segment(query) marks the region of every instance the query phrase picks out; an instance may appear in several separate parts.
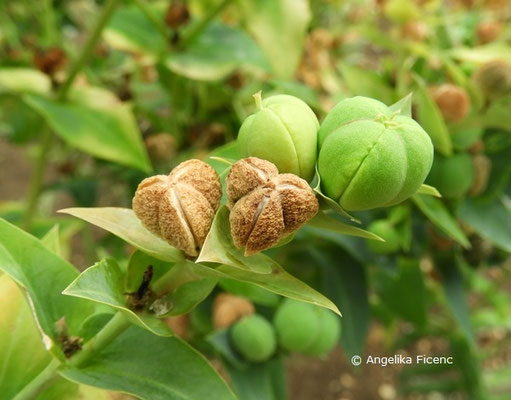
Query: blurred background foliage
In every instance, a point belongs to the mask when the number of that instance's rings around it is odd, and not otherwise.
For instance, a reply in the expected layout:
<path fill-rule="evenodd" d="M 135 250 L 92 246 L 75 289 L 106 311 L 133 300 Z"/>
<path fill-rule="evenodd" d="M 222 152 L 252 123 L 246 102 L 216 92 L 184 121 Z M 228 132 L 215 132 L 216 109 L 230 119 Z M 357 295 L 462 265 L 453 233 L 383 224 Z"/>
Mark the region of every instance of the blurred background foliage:
<path fill-rule="evenodd" d="M 152 173 L 167 173 L 182 160 L 215 154 L 236 158 L 232 144 L 241 123 L 254 109 L 252 94 L 262 89 L 265 96 L 282 92 L 300 97 L 312 107 L 320 119 L 341 99 L 355 95 L 369 96 L 390 104 L 412 93 L 413 115 L 430 135 L 435 146 L 435 163 L 427 182 L 441 191 L 443 199 L 418 195 L 403 204 L 387 209 L 356 213 L 362 224 L 388 241 L 383 245 L 310 227 L 301 229 L 290 244 L 269 251 L 289 272 L 310 284 L 335 302 L 343 314 L 340 347 L 326 361 L 309 361 L 298 355 L 287 359 L 288 397 L 294 399 L 511 399 L 511 179 L 511 6 L 508 0 L 201 0 L 188 1 L 1 0 L 0 13 L 0 216 L 42 238 L 57 223 L 62 254 L 82 270 L 100 257 L 111 256 L 127 264 L 129 250 L 123 242 L 72 219 L 54 214 L 63 206 L 129 206 L 138 181 Z M 227 281 L 185 319 L 183 335 L 211 357 L 224 360 L 223 369 L 242 399 L 283 399 L 282 384 L 275 384 L 279 360 L 238 369 L 221 339 L 212 339 L 212 300 L 221 290 L 251 299 L 259 312 L 271 316 L 277 300 L 253 286 L 239 286 Z M 454 355 L 454 366 L 393 366 L 350 369 L 349 358 L 356 354 L 392 355 L 396 353 Z M 86 63 L 75 69 L 102 10 L 112 7 L 112 13 Z"/>

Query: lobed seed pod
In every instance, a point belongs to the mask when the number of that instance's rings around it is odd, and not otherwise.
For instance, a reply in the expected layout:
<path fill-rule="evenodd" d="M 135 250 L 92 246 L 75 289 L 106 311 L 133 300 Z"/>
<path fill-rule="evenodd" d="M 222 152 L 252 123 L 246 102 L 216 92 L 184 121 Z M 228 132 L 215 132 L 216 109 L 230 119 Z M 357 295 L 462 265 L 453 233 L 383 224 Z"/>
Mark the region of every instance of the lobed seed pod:
<path fill-rule="evenodd" d="M 193 159 L 179 164 L 168 176 L 158 175 L 144 179 L 139 185 L 133 199 L 133 211 L 148 230 L 164 239 L 173 246 L 184 251 L 188 256 L 197 256 L 200 249 L 211 226 L 215 212 L 219 206 L 222 193 L 220 179 L 212 167 L 202 161 Z"/>
<path fill-rule="evenodd" d="M 304 350 L 304 354 L 315 357 L 323 357 L 332 351 L 335 346 L 338 343 L 341 331 L 341 325 L 339 317 L 332 312 L 326 309 L 319 307 L 315 307 L 319 316 L 319 332 L 311 345 Z"/>
<path fill-rule="evenodd" d="M 443 116 L 447 121 L 455 123 L 463 120 L 469 112 L 470 104 L 470 98 L 464 89 L 455 85 L 447 83 L 431 89 L 432 96 Z"/>
<path fill-rule="evenodd" d="M 255 311 L 254 305 L 247 299 L 243 297 L 237 296 L 227 293 L 221 293 L 215 297 L 213 305 L 213 325 L 215 329 L 222 329 L 230 326 L 243 317 L 254 313 Z"/>
<path fill-rule="evenodd" d="M 262 362 L 268 360 L 274 353 L 276 349 L 276 339 L 274 329 L 270 322 L 260 315 L 255 314 L 245 317 L 239 321 L 232 327 L 231 334 L 231 338 L 234 346 L 248 361 L 257 362 Z"/>
<path fill-rule="evenodd" d="M 305 102 L 293 96 L 285 95 L 271 96 L 262 101 L 260 93 L 254 95 L 259 109 L 252 115 L 246 118 L 240 129 L 237 141 L 240 152 L 245 157 L 253 156 L 270 161 L 276 165 L 280 172 L 295 174 L 309 181 L 313 178 L 315 165 L 317 158 L 317 132 L 319 128 L 319 123 L 315 114 Z"/>
<path fill-rule="evenodd" d="M 293 174 L 279 174 L 276 168 L 272 163 L 252 157 L 247 159 L 240 160 L 232 166 L 226 182 L 228 198 L 228 203 L 231 209 L 230 218 L 231 233 L 235 245 L 239 248 L 245 247 L 245 255 L 250 255 L 269 248 L 278 243 L 280 239 L 298 229 L 315 215 L 320 207 L 312 190 L 306 181 Z"/>
<path fill-rule="evenodd" d="M 355 97 L 343 100 L 330 111 L 321 126 L 319 133 L 320 151 L 318 161 L 318 168 L 323 192 L 336 201 L 346 210 L 363 210 L 394 205 L 403 201 L 415 193 L 424 181 L 431 167 L 433 156 L 433 146 L 428 135 L 417 122 L 408 117 L 394 113 L 384 104 L 376 100 L 363 97 Z"/>

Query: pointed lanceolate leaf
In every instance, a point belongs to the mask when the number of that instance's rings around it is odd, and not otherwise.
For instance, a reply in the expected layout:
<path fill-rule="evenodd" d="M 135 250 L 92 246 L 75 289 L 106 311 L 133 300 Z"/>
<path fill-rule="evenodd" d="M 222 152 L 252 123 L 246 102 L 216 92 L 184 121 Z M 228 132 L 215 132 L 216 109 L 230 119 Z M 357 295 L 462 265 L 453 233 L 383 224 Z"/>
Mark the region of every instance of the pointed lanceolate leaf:
<path fill-rule="evenodd" d="M 383 239 L 373 233 L 365 230 L 342 222 L 330 216 L 323 212 L 319 212 L 308 224 L 313 227 L 330 231 L 336 232 L 340 234 L 365 238 L 380 241 L 384 241 Z"/>
<path fill-rule="evenodd" d="M 56 345 L 58 334 L 55 323 L 65 317 L 69 335 L 75 336 L 79 334 L 79 327 L 83 319 L 93 312 L 93 304 L 83 300 L 64 296 L 60 293 L 78 276 L 78 271 L 70 264 L 49 250 L 37 239 L 0 218 L 0 269 L 9 275 L 20 285 L 25 288 L 34 312 L 46 346 L 60 357 L 64 356 Z"/>
<path fill-rule="evenodd" d="M 152 315 L 145 313 L 136 313 L 129 308 L 126 294 L 124 288 L 125 286 L 124 277 L 117 263 L 113 260 L 102 260 L 81 273 L 63 292 L 65 295 L 77 297 L 93 301 L 98 303 L 107 305 L 124 312 L 131 321 L 159 336 L 172 336 L 172 331 L 163 321 Z"/>
<path fill-rule="evenodd" d="M 144 252 L 154 257 L 164 261 L 174 262 L 183 260 L 183 253 L 163 240 L 157 237 L 143 227 L 140 221 L 135 215 L 131 209 L 111 207 L 106 207 L 102 208 L 70 208 L 59 211 L 74 216 L 104 229 L 119 237 Z"/>
<path fill-rule="evenodd" d="M 443 203 L 439 199 L 429 196 L 417 194 L 412 197 L 414 202 L 417 206 L 431 222 L 446 234 L 466 248 L 470 248 L 470 243 L 458 224 L 456 220 L 449 212 Z"/>
<path fill-rule="evenodd" d="M 143 145 L 140 133 L 133 114 L 128 106 L 120 104 L 103 109 L 82 104 L 72 103 L 61 103 L 43 96 L 33 95 L 25 95 L 24 100 L 27 104 L 42 115 L 52 129 L 70 145 L 96 157 L 139 169 L 146 172 L 151 170 L 151 166 Z"/>
<path fill-rule="evenodd" d="M 95 353 L 93 357 L 81 368 L 66 366 L 61 367 L 60 374 L 66 378 L 73 381 L 110 390 L 128 393 L 145 400 L 203 400 L 207 399 L 224 400 L 236 400 L 235 396 L 213 368 L 202 355 L 177 337 L 158 337 L 135 326 L 131 326 L 109 345 Z"/>
<path fill-rule="evenodd" d="M 417 190 L 417 194 L 421 194 L 428 195 L 436 197 L 441 198 L 442 196 L 438 190 L 434 187 L 426 184 L 422 184 L 418 191 Z"/>
<path fill-rule="evenodd" d="M 409 93 L 409 94 L 390 106 L 389 107 L 390 111 L 392 112 L 396 112 L 400 115 L 406 116 L 410 118 L 412 118 L 412 101 L 413 93 Z"/>
<path fill-rule="evenodd" d="M 9 67 L 9 68 L 0 68 L 0 94 L 11 93 L 23 93 L 27 92 L 31 93 L 48 94 L 51 92 L 51 82 L 48 76 L 38 70 L 26 68 L 15 68 Z"/>
<path fill-rule="evenodd" d="M 417 86 L 417 90 L 415 93 L 415 97 L 417 101 L 418 109 L 418 118 L 419 122 L 424 129 L 430 136 L 435 149 L 443 155 L 448 156 L 452 154 L 452 140 L 442 115 L 436 104 L 429 93 L 422 78 L 416 76 L 415 81 Z"/>
<path fill-rule="evenodd" d="M 0 377 L 1 397 L 11 399 L 46 367 L 52 359 L 51 355 L 45 349 L 29 306 L 21 290 L 8 275 L 4 274 L 0 277 L 0 302 L 2 309 L 0 316 L 0 358 L 3 367 L 0 367 Z"/>

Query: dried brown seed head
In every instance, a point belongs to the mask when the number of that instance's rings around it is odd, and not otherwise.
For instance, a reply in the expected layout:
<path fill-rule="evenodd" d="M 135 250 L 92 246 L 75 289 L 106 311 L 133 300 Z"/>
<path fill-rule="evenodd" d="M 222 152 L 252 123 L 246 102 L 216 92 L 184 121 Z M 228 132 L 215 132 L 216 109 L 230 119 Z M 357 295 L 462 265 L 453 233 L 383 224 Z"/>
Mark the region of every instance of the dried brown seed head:
<path fill-rule="evenodd" d="M 250 157 L 238 161 L 232 165 L 226 180 L 226 190 L 229 209 L 241 198 L 252 191 L 257 187 L 268 183 L 270 180 L 278 175 L 278 168 L 271 162 L 254 157 Z"/>
<path fill-rule="evenodd" d="M 477 26 L 476 31 L 478 42 L 482 44 L 486 44 L 491 42 L 498 38 L 502 31 L 502 26 L 499 22 L 495 21 L 481 21 Z"/>
<path fill-rule="evenodd" d="M 447 83 L 439 86 L 432 89 L 432 95 L 442 114 L 447 121 L 452 122 L 459 122 L 465 118 L 469 111 L 470 105 L 470 101 L 469 97 L 464 89 L 455 85 Z"/>
<path fill-rule="evenodd" d="M 238 167 L 232 175 L 236 178 L 231 180 L 231 209 L 230 220 L 231 232 L 234 243 L 238 248 L 245 247 L 245 255 L 250 255 L 269 248 L 275 245 L 285 236 L 295 231 L 314 216 L 317 212 L 319 207 L 316 197 L 306 181 L 293 174 L 274 174 L 273 169 L 268 169 L 271 173 L 270 177 L 263 175 L 263 179 L 256 175 L 251 167 L 247 167 L 246 164 L 238 162 Z M 247 193 L 235 201 L 233 200 L 241 193 Z M 250 178 L 243 180 L 243 173 L 247 173 Z M 239 186 L 243 186 L 243 190 L 236 191 Z M 247 180 L 252 183 L 246 185 Z M 237 195 L 232 195 L 233 191 Z"/>
<path fill-rule="evenodd" d="M 511 91 L 511 66 L 508 62 L 501 60 L 494 60 L 483 65 L 474 73 L 474 80 L 488 98 L 493 98 L 505 95 Z"/>
<path fill-rule="evenodd" d="M 227 293 L 221 293 L 216 296 L 213 305 L 213 324 L 215 329 L 223 329 L 229 327 L 238 320 L 245 316 L 253 314 L 255 311 L 255 307 L 250 301 L 243 297 L 237 296 Z"/>
<path fill-rule="evenodd" d="M 169 176 L 160 175 L 151 177 L 142 181 L 137 190 L 133 202 L 133 210 L 144 226 L 153 233 L 161 237 L 173 246 L 182 250 L 190 256 L 196 256 L 205 239 L 210 228 L 216 211 L 220 203 L 221 193 L 221 186 L 219 178 L 215 171 L 207 164 L 199 160 L 191 160 L 178 165 Z"/>

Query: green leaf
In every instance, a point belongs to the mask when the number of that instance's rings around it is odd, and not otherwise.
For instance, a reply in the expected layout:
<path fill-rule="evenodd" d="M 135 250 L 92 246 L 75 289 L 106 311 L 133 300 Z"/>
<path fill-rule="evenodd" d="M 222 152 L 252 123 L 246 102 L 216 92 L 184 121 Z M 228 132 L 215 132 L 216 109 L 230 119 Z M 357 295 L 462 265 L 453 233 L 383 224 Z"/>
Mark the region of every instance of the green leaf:
<path fill-rule="evenodd" d="M 495 128 L 501 129 L 509 132 L 511 131 L 511 127 L 509 123 L 509 111 L 511 108 L 511 96 L 501 98 L 497 99 L 491 102 L 486 111 L 483 117 L 483 122 L 486 127 Z"/>
<path fill-rule="evenodd" d="M 0 386 L 2 390 L 2 397 L 9 399 L 13 397 L 48 365 L 52 358 L 51 354 L 47 352 L 41 340 L 40 334 L 34 320 L 29 306 L 21 290 L 8 275 L 4 274 L 0 276 L 0 301 L 2 308 L 0 315 L 0 357 L 2 361 L 0 367 Z"/>
<path fill-rule="evenodd" d="M 246 369 L 249 365 L 248 363 L 231 344 L 230 329 L 224 329 L 222 330 L 214 331 L 207 335 L 205 339 L 213 348 L 223 360 L 225 360 L 234 367 L 241 369 Z"/>
<path fill-rule="evenodd" d="M 56 345 L 58 334 L 55 323 L 64 317 L 67 325 L 69 334 L 76 337 L 79 333 L 79 327 L 83 319 L 94 311 L 92 304 L 79 299 L 62 296 L 61 293 L 78 274 L 77 270 L 73 266 L 50 251 L 37 239 L 0 218 L 0 269 L 7 273 L 20 285 L 25 288 L 30 299 L 30 303 L 37 319 L 38 325 L 43 335 L 43 340 L 48 349 L 58 356 L 62 358 L 63 354 Z"/>
<path fill-rule="evenodd" d="M 55 225 L 54 227 L 49 230 L 41 240 L 41 241 L 49 250 L 58 255 L 62 257 L 60 244 L 59 225 Z"/>
<path fill-rule="evenodd" d="M 422 275 L 418 261 L 401 258 L 398 262 L 398 267 L 397 272 L 393 273 L 381 268 L 377 270 L 375 282 L 379 295 L 386 306 L 405 319 L 415 324 L 420 328 L 425 326 L 427 319 L 426 299 L 427 295 Z"/>
<path fill-rule="evenodd" d="M 6 68 L 0 68 L 0 94 L 9 93 L 24 93 L 26 92 L 30 93 L 49 94 L 51 91 L 51 83 L 48 76 L 38 70 L 26 68 L 16 68 L 12 67 Z"/>
<path fill-rule="evenodd" d="M 306 32 L 311 18 L 311 14 L 308 0 L 241 0 L 239 4 L 248 30 L 262 48 L 269 62 L 276 77 L 286 79 L 293 78 L 302 54 Z"/>
<path fill-rule="evenodd" d="M 192 79 L 209 81 L 223 79 L 239 67 L 255 67 L 260 70 L 268 70 L 267 62 L 263 54 L 255 42 L 241 30 L 218 23 L 211 23 L 184 51 L 171 54 L 164 64 L 175 73 Z"/>
<path fill-rule="evenodd" d="M 417 192 L 417 194 L 420 194 L 432 196 L 436 197 L 441 198 L 442 196 L 438 190 L 434 187 L 430 185 L 424 184 L 423 183 Z"/>
<path fill-rule="evenodd" d="M 230 279 L 221 279 L 219 282 L 219 286 L 226 291 L 238 296 L 246 297 L 254 303 L 270 307 L 274 307 L 278 304 L 280 297 L 274 293 L 265 290 L 260 287 L 250 283 L 238 281 Z"/>
<path fill-rule="evenodd" d="M 418 120 L 421 125 L 430 136 L 436 150 L 446 157 L 452 154 L 452 143 L 450 135 L 442 115 L 440 111 L 428 91 L 423 80 L 419 76 L 414 76 L 417 89 L 415 93 L 418 107 Z"/>
<path fill-rule="evenodd" d="M 370 314 L 368 296 L 367 280 L 364 266 L 357 262 L 351 257 L 347 255 L 342 257 L 342 262 L 339 262 L 339 249 L 334 248 L 329 252 L 320 252 L 315 250 L 311 253 L 318 262 L 322 270 L 322 287 L 324 291 L 344 313 L 342 321 L 342 331 L 340 340 L 344 351 L 350 358 L 354 355 L 363 355 L 365 344 L 370 322 Z"/>
<path fill-rule="evenodd" d="M 390 104 L 394 102 L 395 98 L 394 92 L 390 85 L 383 80 L 377 73 L 357 67 L 345 64 L 341 64 L 340 69 L 345 82 L 348 87 L 353 94 L 362 96 L 371 97 L 381 101 L 386 104 Z"/>
<path fill-rule="evenodd" d="M 235 400 L 235 396 L 213 368 L 202 355 L 181 340 L 175 337 L 161 337 L 153 335 L 133 325 L 115 339 L 111 344 L 95 353 L 81 369 L 63 365 L 59 371 L 62 376 L 72 381 L 109 390 L 125 392 L 146 400 L 202 400 L 206 399 L 225 400 Z"/>
<path fill-rule="evenodd" d="M 184 259 L 183 253 L 179 250 L 171 246 L 163 240 L 157 237 L 143 227 L 140 221 L 135 215 L 131 209 L 110 207 L 102 208 L 71 208 L 60 210 L 60 212 L 72 215 L 104 229 L 119 237 L 147 254 L 164 261 L 175 262 L 180 261 Z"/>
<path fill-rule="evenodd" d="M 37 397 L 37 400 L 78 400 L 76 399 L 85 400 L 112 400 L 116 398 L 116 393 L 110 392 L 93 387 L 84 385 L 79 385 L 73 382 L 67 380 L 59 376 L 59 379 L 51 386 Z"/>
<path fill-rule="evenodd" d="M 400 115 L 406 116 L 410 118 L 412 118 L 412 101 L 413 93 L 409 93 L 409 94 L 390 106 L 389 107 L 390 111 L 392 112 L 396 112 Z"/>
<path fill-rule="evenodd" d="M 226 364 L 230 379 L 236 393 L 240 400 L 286 400 L 284 373 L 284 366 L 282 360 L 278 359 L 273 359 L 265 363 L 251 364 L 246 369 L 237 369 L 236 367 Z"/>
<path fill-rule="evenodd" d="M 172 264 L 153 257 L 141 251 L 137 250 L 131 254 L 128 263 L 126 277 L 125 292 L 135 292 L 140 286 L 142 282 L 144 273 L 150 265 L 153 269 L 151 282 L 155 282 L 169 271 L 174 266 Z"/>
<path fill-rule="evenodd" d="M 52 129 L 70 145 L 96 157 L 139 169 L 146 172 L 150 171 L 151 167 L 134 117 L 128 105 L 120 104 L 102 109 L 81 104 L 67 103 L 60 103 L 45 97 L 34 95 L 24 95 L 24 101 L 43 116 Z"/>
<path fill-rule="evenodd" d="M 473 48 L 457 46 L 450 52 L 453 58 L 466 62 L 481 65 L 493 61 L 497 59 L 511 61 L 511 49 L 503 43 L 494 42 L 483 46 L 471 47 Z"/>
<path fill-rule="evenodd" d="M 380 241 L 384 241 L 383 239 L 376 235 L 370 232 L 354 226 L 346 224 L 334 218 L 329 216 L 325 213 L 320 211 L 308 224 L 312 227 L 323 229 L 346 235 L 360 237 Z"/>
<path fill-rule="evenodd" d="M 232 240 L 230 232 L 229 212 L 226 206 L 222 206 L 219 210 L 216 215 L 209 233 L 206 238 L 196 262 L 210 262 L 222 264 L 227 264 L 245 270 L 262 274 L 267 274 L 271 272 L 271 268 L 268 264 L 265 256 L 261 254 L 256 254 L 245 258 L 243 249 L 237 249 Z"/>
<path fill-rule="evenodd" d="M 106 28 L 102 34 L 108 44 L 115 49 L 141 54 L 148 56 L 153 60 L 168 48 L 163 36 L 153 24 L 140 10 L 136 5 L 129 5 L 129 6 L 119 7 L 112 16 Z M 163 21 L 164 13 L 164 7 L 148 3 L 145 7 L 149 7 L 154 14 Z"/>
<path fill-rule="evenodd" d="M 143 312 L 137 313 L 128 308 L 126 294 L 124 288 L 124 277 L 117 263 L 113 260 L 102 260 L 81 273 L 62 293 L 66 295 L 80 298 L 107 305 L 122 311 L 128 318 L 133 323 L 159 336 L 171 336 L 172 332 L 168 326 L 161 320 L 152 315 Z"/>
<path fill-rule="evenodd" d="M 417 206 L 432 223 L 450 237 L 466 248 L 470 248 L 470 243 L 454 217 L 449 212 L 443 203 L 438 199 L 433 197 L 417 194 L 411 197 Z"/>
<path fill-rule="evenodd" d="M 511 252 L 511 210 L 503 204 L 500 199 L 493 202 L 483 202 L 471 199 L 465 199 L 458 211 L 458 217 L 482 237 L 490 241 L 496 246 L 504 251 Z"/>

